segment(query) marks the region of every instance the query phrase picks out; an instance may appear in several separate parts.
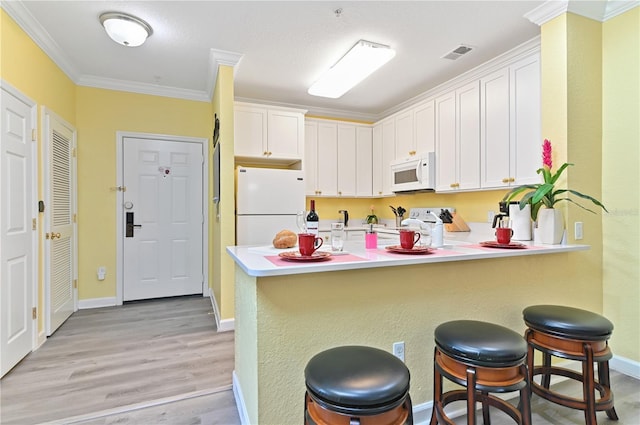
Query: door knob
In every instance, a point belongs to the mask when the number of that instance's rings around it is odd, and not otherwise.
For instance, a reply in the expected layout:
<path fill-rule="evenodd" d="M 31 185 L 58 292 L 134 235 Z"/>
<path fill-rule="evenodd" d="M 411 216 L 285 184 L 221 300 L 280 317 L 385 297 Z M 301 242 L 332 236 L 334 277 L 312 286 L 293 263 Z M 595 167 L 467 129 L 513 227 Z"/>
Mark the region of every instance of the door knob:
<path fill-rule="evenodd" d="M 57 239 L 61 238 L 61 234 L 59 233 L 60 232 L 56 233 L 50 232 L 52 233 L 46 233 L 45 237 L 47 238 L 45 239 L 55 240 L 53 239 L 59 238 Z"/>

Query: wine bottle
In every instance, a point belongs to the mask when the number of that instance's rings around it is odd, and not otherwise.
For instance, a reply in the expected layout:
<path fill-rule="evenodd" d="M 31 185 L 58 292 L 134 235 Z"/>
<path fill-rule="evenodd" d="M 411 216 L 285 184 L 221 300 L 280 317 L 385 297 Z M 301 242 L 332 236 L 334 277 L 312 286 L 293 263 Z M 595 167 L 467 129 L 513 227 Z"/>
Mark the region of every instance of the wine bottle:
<path fill-rule="evenodd" d="M 315 200 L 310 200 L 310 210 L 306 217 L 307 225 L 307 232 L 315 234 L 317 237 L 318 233 L 318 229 L 319 219 L 318 215 L 315 210 Z"/>

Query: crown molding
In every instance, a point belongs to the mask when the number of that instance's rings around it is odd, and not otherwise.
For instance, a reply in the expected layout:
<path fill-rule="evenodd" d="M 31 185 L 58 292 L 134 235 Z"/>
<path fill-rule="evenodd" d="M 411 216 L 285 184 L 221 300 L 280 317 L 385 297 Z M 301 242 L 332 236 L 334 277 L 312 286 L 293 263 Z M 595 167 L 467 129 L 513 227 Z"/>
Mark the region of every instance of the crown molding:
<path fill-rule="evenodd" d="M 378 115 L 356 112 L 348 110 L 343 110 L 328 108 L 316 107 L 312 106 L 280 102 L 276 102 L 268 100 L 242 97 L 236 97 L 233 99 L 237 102 L 242 102 L 254 104 L 259 104 L 269 106 L 306 110 L 306 114 L 315 116 L 339 119 L 351 119 L 360 121 L 373 122 L 377 121 L 379 119 Z"/>
<path fill-rule="evenodd" d="M 92 87 L 102 89 L 130 92 L 134 93 L 174 98 L 195 101 L 210 102 L 211 98 L 207 92 L 203 91 L 155 85 L 153 84 L 132 82 L 132 81 L 114 79 L 84 75 L 77 80 L 76 84 L 80 86 Z"/>
<path fill-rule="evenodd" d="M 636 0 L 598 0 L 594 1 L 566 0 L 551 0 L 546 2 L 524 15 L 525 18 L 540 26 L 560 15 L 569 12 L 583 16 L 600 22 L 604 22 L 627 11 L 639 6 L 640 1 Z"/>
<path fill-rule="evenodd" d="M 53 40 L 49 34 L 37 21 L 21 1 L 0 1 L 0 6 L 21 28 L 54 62 L 74 83 L 79 76 L 77 71 L 58 44 Z"/>
<path fill-rule="evenodd" d="M 243 57 L 243 54 L 227 51 L 210 48 L 208 70 L 207 74 L 209 77 L 206 83 L 206 92 L 211 100 L 213 97 L 219 66 L 224 65 L 233 67 L 234 71 L 234 79 L 237 72 L 239 63 Z"/>

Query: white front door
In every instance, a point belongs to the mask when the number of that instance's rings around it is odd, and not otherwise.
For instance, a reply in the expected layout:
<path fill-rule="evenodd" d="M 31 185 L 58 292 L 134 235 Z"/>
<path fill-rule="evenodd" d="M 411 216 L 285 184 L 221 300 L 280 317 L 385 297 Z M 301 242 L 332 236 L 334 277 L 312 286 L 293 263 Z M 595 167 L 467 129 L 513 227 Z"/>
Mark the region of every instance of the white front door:
<path fill-rule="evenodd" d="M 33 264 L 35 252 L 33 241 L 33 233 L 35 229 L 35 212 L 33 190 L 33 163 L 34 159 L 32 141 L 35 129 L 32 114 L 32 107 L 10 93 L 3 87 L 0 91 L 1 104 L 0 137 L 0 319 L 0 377 L 5 374 L 32 350 L 35 321 L 32 316 L 33 298 Z"/>
<path fill-rule="evenodd" d="M 203 148 L 201 143 L 182 142 L 129 137 L 124 137 L 123 142 L 123 181 L 125 189 L 122 206 L 124 242 L 123 247 L 123 301 L 203 293 L 204 276 L 202 259 L 204 223 L 202 199 L 203 183 Z"/>
<path fill-rule="evenodd" d="M 75 159 L 74 155 L 76 136 L 75 128 L 44 107 L 43 114 L 46 149 L 44 159 L 46 171 L 45 178 L 45 191 L 47 200 L 45 210 L 46 224 L 45 265 L 45 297 L 47 309 L 46 326 L 48 337 L 75 311 L 75 295 L 73 282 L 76 276 L 76 241 L 74 215 L 75 217 Z"/>

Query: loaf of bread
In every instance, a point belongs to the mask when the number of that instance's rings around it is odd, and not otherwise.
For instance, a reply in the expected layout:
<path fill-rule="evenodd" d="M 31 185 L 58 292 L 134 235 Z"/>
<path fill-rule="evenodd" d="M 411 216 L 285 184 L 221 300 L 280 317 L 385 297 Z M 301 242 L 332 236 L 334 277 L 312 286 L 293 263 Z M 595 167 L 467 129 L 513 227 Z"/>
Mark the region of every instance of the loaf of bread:
<path fill-rule="evenodd" d="M 289 230 L 283 230 L 278 232 L 273 240 L 273 247 L 281 249 L 287 248 L 291 248 L 295 246 L 297 241 L 297 234 Z"/>

